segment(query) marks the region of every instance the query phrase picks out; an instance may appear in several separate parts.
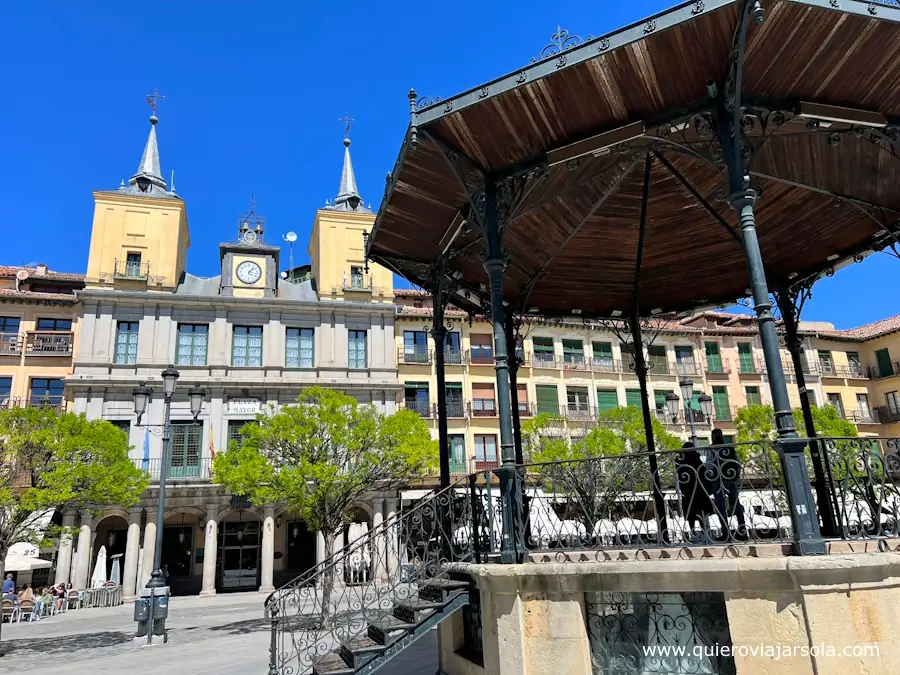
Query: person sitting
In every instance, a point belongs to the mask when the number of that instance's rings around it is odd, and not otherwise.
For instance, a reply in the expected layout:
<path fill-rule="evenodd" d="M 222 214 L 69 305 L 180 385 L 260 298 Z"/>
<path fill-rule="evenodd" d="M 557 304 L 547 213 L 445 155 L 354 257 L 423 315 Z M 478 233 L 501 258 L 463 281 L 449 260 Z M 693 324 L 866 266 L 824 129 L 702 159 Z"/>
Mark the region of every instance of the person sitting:
<path fill-rule="evenodd" d="M 693 536 L 694 526 L 698 521 L 702 534 L 700 540 L 708 539 L 709 524 L 708 517 L 715 511 L 712 502 L 702 483 L 703 462 L 698 451 L 691 442 L 686 442 L 682 447 L 682 451 L 676 454 L 675 459 L 677 485 L 680 492 L 680 499 L 685 519 L 686 519 L 692 543 L 699 543 L 698 538 Z"/>
<path fill-rule="evenodd" d="M 52 594 L 56 607 L 57 612 L 65 610 L 65 605 L 67 592 L 65 583 L 61 583 L 53 587 Z"/>
<path fill-rule="evenodd" d="M 42 586 L 36 599 L 34 610 L 34 620 L 40 620 L 44 612 L 49 610 L 48 609 L 52 606 L 53 600 L 48 589 Z"/>
<path fill-rule="evenodd" d="M 21 604 L 23 600 L 34 602 L 35 598 L 34 594 L 33 589 L 28 586 L 28 584 L 23 584 L 21 589 L 17 597 L 19 604 Z"/>

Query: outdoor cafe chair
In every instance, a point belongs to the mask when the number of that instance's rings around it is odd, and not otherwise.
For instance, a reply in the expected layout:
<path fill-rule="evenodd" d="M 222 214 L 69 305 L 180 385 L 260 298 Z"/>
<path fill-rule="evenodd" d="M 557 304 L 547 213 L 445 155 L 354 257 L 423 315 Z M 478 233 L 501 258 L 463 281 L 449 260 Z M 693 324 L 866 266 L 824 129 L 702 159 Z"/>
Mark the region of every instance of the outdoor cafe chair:
<path fill-rule="evenodd" d="M 68 591 L 64 605 L 66 609 L 81 609 L 81 603 L 79 591 L 73 590 Z"/>
<path fill-rule="evenodd" d="M 19 604 L 16 622 L 21 623 L 24 617 L 30 622 L 34 620 L 34 600 L 22 600 Z"/>
<path fill-rule="evenodd" d="M 0 608 L 0 622 L 5 621 L 11 623 L 15 621 L 18 614 L 18 610 L 12 600 L 4 599 Z"/>

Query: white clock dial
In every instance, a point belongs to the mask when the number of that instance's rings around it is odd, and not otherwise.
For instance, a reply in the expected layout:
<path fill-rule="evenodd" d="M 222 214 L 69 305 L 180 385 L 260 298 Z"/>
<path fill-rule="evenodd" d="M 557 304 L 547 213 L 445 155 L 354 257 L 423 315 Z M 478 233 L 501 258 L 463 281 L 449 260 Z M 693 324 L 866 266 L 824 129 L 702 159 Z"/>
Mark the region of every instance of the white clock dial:
<path fill-rule="evenodd" d="M 238 265 L 236 273 L 239 280 L 246 284 L 252 284 L 256 282 L 260 279 L 262 272 L 261 268 L 257 263 L 250 261 L 245 261 Z"/>

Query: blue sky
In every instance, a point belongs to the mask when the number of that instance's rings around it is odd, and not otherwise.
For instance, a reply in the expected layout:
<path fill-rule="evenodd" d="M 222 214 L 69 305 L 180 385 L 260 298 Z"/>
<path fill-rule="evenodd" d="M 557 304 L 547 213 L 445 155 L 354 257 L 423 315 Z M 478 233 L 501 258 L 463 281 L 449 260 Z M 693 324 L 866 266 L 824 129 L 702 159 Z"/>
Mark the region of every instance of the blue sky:
<path fill-rule="evenodd" d="M 294 263 L 306 262 L 305 245 L 316 209 L 337 192 L 342 155 L 342 126 L 337 120 L 347 111 L 356 121 L 351 132 L 354 163 L 362 197 L 377 207 L 409 119 L 406 92 L 414 86 L 420 95 L 447 96 L 514 69 L 538 54 L 558 25 L 583 36 L 602 34 L 673 4 L 658 0 L 635 0 L 625 3 L 572 0 L 568 3 L 476 2 L 429 3 L 404 1 L 327 3 L 219 0 L 127 2 L 96 0 L 89 2 L 4 2 L 1 11 L 4 96 L 0 109 L 0 196 L 6 212 L 7 242 L 0 263 L 44 262 L 61 271 L 85 270 L 92 213 L 92 189 L 113 189 L 135 172 L 148 129 L 146 95 L 156 88 L 167 97 L 161 104 L 158 131 L 164 178 L 175 169 L 177 191 L 187 202 L 192 238 L 188 262 L 191 273 L 213 276 L 218 270 L 218 242 L 235 238 L 238 216 L 247 210 L 252 193 L 267 222 L 270 243 L 292 228 L 299 234 Z M 804 317 L 848 327 L 900 312 L 900 297 L 888 290 L 900 262 L 882 254 L 817 285 Z"/>

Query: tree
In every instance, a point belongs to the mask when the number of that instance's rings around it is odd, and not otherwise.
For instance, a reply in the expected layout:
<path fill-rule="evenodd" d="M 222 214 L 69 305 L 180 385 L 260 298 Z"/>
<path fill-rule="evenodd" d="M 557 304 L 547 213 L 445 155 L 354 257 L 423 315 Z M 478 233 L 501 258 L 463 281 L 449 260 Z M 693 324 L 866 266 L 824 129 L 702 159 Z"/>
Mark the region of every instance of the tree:
<path fill-rule="evenodd" d="M 4 560 L 11 546 L 19 541 L 45 546 L 51 534 L 72 534 L 64 531 L 43 530 L 42 524 L 47 515 L 58 509 L 99 507 L 108 504 L 130 505 L 137 502 L 146 485 L 146 475 L 128 458 L 129 446 L 126 434 L 108 422 L 44 407 L 30 407 L 0 411 L 0 578 L 4 578 Z"/>
<path fill-rule="evenodd" d="M 437 445 L 422 419 L 413 411 L 403 410 L 391 415 L 380 415 L 373 406 L 359 404 L 354 398 L 330 389 L 312 387 L 301 391 L 296 405 L 284 407 L 273 416 L 259 415 L 256 423 L 246 424 L 241 431 L 241 443 L 232 442 L 226 452 L 216 455 L 213 463 L 214 481 L 258 504 L 277 502 L 284 504 L 303 518 L 309 529 L 323 532 L 326 552 L 333 551 L 335 538 L 347 522 L 351 506 L 371 491 L 395 489 L 414 478 L 435 474 L 438 455 Z M 334 566 L 326 566 L 322 573 L 322 623 L 329 624 L 332 611 L 330 598 L 334 583 Z"/>
<path fill-rule="evenodd" d="M 736 413 L 734 422 L 737 430 L 736 439 L 738 443 L 743 443 L 760 440 L 766 440 L 774 438 L 774 411 L 772 406 L 757 404 L 739 408 Z"/>

